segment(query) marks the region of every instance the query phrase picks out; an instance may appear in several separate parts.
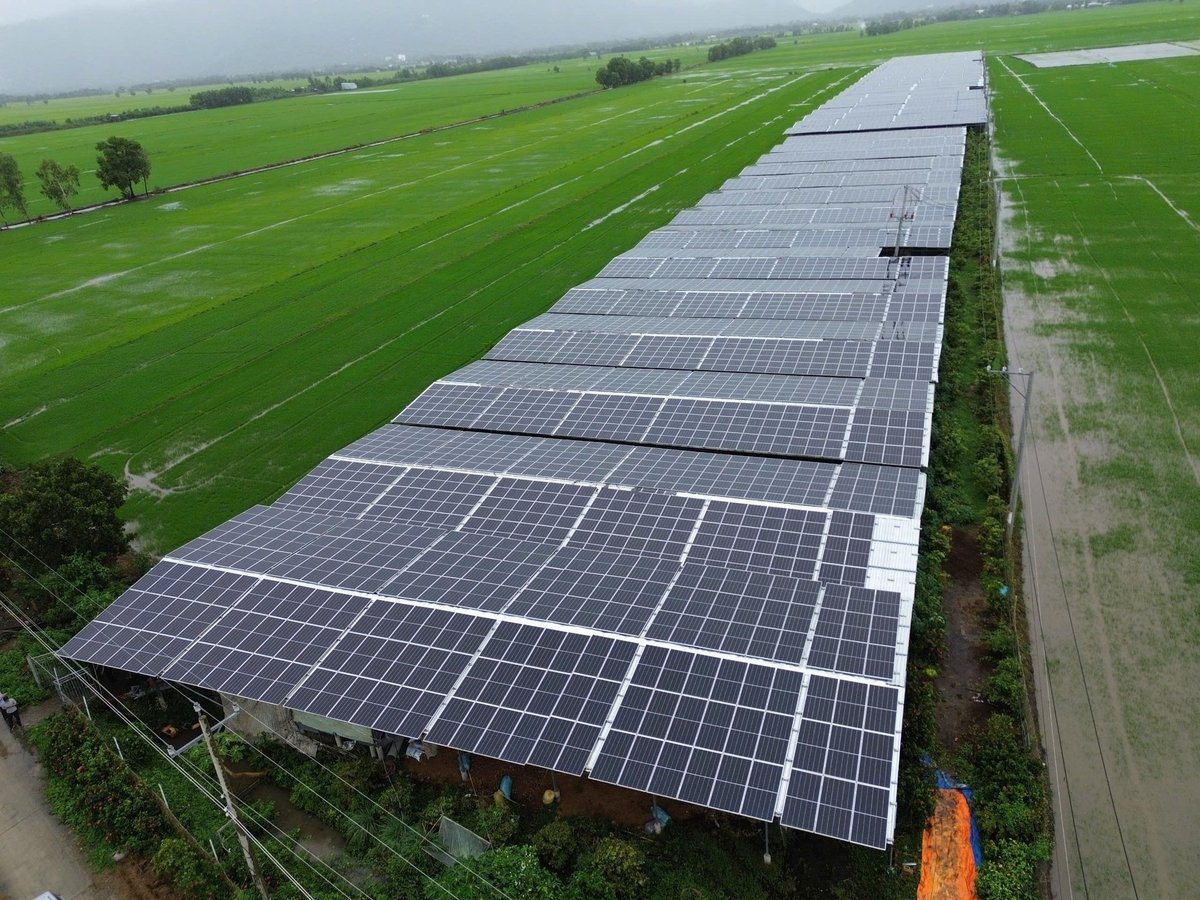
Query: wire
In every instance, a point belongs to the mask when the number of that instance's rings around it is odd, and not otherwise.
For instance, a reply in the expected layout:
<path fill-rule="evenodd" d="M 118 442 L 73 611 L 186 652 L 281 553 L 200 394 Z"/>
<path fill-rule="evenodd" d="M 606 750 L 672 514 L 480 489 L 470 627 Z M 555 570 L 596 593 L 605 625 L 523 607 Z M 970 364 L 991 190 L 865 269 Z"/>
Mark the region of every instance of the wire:
<path fill-rule="evenodd" d="M 174 756 L 162 745 L 154 741 L 148 725 L 116 700 L 109 691 L 80 669 L 73 673 L 88 682 L 96 697 L 131 731 L 139 737 L 172 766 L 206 798 L 222 809 L 227 809 L 223 797 L 217 795 L 214 783 L 202 784 L 200 779 L 208 777 L 195 763 L 184 756 Z M 239 810 L 244 813 L 249 812 L 263 825 L 276 833 L 282 847 L 344 897 L 350 897 L 323 873 L 302 857 L 288 843 L 287 837 L 279 828 L 252 809 L 243 805 Z M 0 590 L 0 604 L 49 652 L 55 652 L 52 644 L 5 593 Z M 268 850 L 262 850 L 273 861 L 278 869 L 307 896 L 311 896 Z M 370 896 L 342 874 L 325 864 L 327 868 L 365 898 Z M 183 769 L 182 763 L 186 763 L 195 771 L 194 775 Z M 261 846 L 254 835 L 244 832 L 248 838 Z"/>
<path fill-rule="evenodd" d="M 350 822 L 386 849 L 435 883 L 435 879 L 356 820 L 347 812 L 305 782 L 280 763 L 270 757 L 248 740 L 245 744 L 303 786 Z M 365 799 L 374 807 L 408 830 L 422 842 L 437 846 L 431 838 L 391 812 L 356 786 L 347 781 L 315 757 L 313 761 L 324 771 Z M 514 900 L 510 895 L 487 879 L 463 860 L 459 860 L 458 864 L 493 891 L 506 900 Z M 1 528 L 0 534 L 6 537 L 52 573 L 53 569 L 16 538 Z M 82 615 L 46 585 L 33 580 L 61 605 L 86 624 Z M 286 739 L 269 724 L 243 708 L 243 712 L 280 740 L 287 744 Z M 1 549 L 0 553 L 32 580 L 33 575 L 16 559 Z M 174 690 L 187 699 L 195 701 L 197 695 L 185 693 L 181 686 L 165 682 Z M 72 587 L 83 597 L 83 592 L 77 587 Z M 57 654 L 52 647 L 48 651 Z M 50 647 L 44 640 L 42 645 Z"/>

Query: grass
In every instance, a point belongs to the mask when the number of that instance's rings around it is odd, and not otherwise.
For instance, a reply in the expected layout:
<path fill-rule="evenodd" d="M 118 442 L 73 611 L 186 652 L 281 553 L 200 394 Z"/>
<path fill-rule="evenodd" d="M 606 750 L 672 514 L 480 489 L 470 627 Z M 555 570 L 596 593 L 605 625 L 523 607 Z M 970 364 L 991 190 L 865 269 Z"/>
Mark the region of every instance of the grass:
<path fill-rule="evenodd" d="M 96 143 L 114 134 L 141 141 L 152 161 L 151 187 L 179 184 L 438 127 L 596 89 L 593 70 L 581 62 L 555 73 L 540 65 L 353 91 L 300 97 L 0 139 L 0 151 L 13 154 L 25 175 L 31 214 L 46 214 L 56 208 L 38 192 L 33 174 L 42 158 L 78 165 L 83 174 L 76 207 L 114 198 L 115 191 L 102 191 L 94 175 Z"/>
<path fill-rule="evenodd" d="M 485 131 L 467 130 L 415 139 L 398 159 L 387 153 L 340 157 L 179 194 L 180 209 L 164 198 L 6 234 L 13 273 L 3 320 L 11 363 L 0 410 L 6 424 L 0 454 L 17 463 L 64 451 L 98 460 L 111 469 L 155 479 L 150 491 L 137 491 L 127 508 L 152 546 L 165 550 L 258 501 L 269 500 L 325 455 L 385 421 L 434 378 L 482 354 L 502 333 L 538 312 L 637 240 L 778 142 L 779 131 L 853 73 L 852 69 L 819 74 L 711 80 L 699 84 L 670 79 L 495 121 Z M 631 207 L 602 218 L 643 194 Z"/>
<path fill-rule="evenodd" d="M 1053 391 L 1035 400 L 1034 432 L 1042 467 L 1057 466 L 1048 473 L 1056 574 L 1074 619 L 1053 624 L 1063 612 L 1051 608 L 1046 643 L 1080 845 L 1067 840 L 1069 865 L 1075 882 L 1105 893 L 1128 893 L 1132 875 L 1142 896 L 1184 893 L 1200 874 L 1185 844 L 1197 821 L 1173 773 L 1197 770 L 1195 717 L 1188 715 L 1200 641 L 1200 610 L 1194 599 L 1200 580 L 1200 373 L 1196 369 L 1195 328 L 1200 319 L 1200 150 L 1187 134 L 1200 108 L 1200 61 L 1196 58 L 1042 70 L 1004 56 L 990 64 L 999 151 L 1012 171 L 1004 186 L 1020 242 L 1009 250 L 1004 280 L 1023 297 L 1017 304 L 1032 336 L 1023 365 L 1053 371 Z M 1097 744 L 1105 749 L 1112 799 L 1095 768 Z"/>

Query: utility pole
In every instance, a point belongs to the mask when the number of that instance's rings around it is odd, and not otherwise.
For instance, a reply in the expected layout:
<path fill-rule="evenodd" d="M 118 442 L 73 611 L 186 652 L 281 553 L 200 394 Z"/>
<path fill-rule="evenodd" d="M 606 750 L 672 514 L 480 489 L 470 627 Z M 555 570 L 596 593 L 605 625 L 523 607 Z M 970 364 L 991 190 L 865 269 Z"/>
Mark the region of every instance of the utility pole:
<path fill-rule="evenodd" d="M 907 212 L 907 205 L 911 190 L 915 194 L 911 186 L 907 184 L 903 186 L 903 192 L 901 201 L 900 212 L 897 218 L 897 229 L 893 255 L 895 259 L 899 259 L 901 255 L 901 249 L 902 227 L 904 222 L 912 215 Z"/>
<path fill-rule="evenodd" d="M 214 765 L 214 769 L 226 803 L 226 814 L 231 820 L 243 851 L 248 868 L 262 900 L 270 900 L 266 885 L 253 854 L 249 839 L 239 817 L 226 781 L 223 768 L 212 742 L 207 720 L 199 703 L 192 703 L 197 714 L 202 736 Z"/>
<path fill-rule="evenodd" d="M 1011 541 L 1017 505 L 1019 500 L 1020 472 L 1028 425 L 1034 375 L 1034 371 L 1016 370 L 1009 370 L 1006 365 L 997 372 L 993 371 L 990 364 L 986 368 L 987 373 L 1004 378 L 1015 393 L 1023 399 L 1023 405 L 1021 423 L 1011 485 L 1006 525 L 1006 543 Z M 1023 376 L 1025 381 L 1023 392 L 1012 380 L 1012 376 Z"/>

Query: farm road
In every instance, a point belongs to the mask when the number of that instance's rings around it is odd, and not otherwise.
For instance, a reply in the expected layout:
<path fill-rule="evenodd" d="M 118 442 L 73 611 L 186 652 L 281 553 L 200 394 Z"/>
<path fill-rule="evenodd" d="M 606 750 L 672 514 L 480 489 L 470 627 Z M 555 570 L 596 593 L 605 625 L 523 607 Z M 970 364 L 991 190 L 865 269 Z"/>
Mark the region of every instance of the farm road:
<path fill-rule="evenodd" d="M 0 727 L 0 897 L 21 900 L 34 897 L 46 890 L 52 890 L 71 900 L 122 900 L 124 895 L 104 886 L 87 866 L 70 831 L 48 812 L 44 796 L 44 781 L 34 757 L 7 728 Z M 27 727 L 39 719 L 39 710 L 35 708 L 22 713 Z"/>

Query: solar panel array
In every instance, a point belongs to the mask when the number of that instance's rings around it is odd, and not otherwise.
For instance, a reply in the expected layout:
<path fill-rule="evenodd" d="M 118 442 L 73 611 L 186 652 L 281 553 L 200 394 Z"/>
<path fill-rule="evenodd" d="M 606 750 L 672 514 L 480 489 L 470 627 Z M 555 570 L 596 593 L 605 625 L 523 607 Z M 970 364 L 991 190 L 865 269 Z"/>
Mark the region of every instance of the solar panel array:
<path fill-rule="evenodd" d="M 947 260 L 965 140 L 983 70 L 977 55 L 894 59 L 805 119 L 780 146 L 497 344 L 485 358 L 435 382 L 387 425 L 329 457 L 272 505 L 252 508 L 169 555 L 62 649 L 63 656 L 259 700 L 396 735 L 593 779 L 879 848 L 893 837 L 907 646 L 947 281 Z"/>

